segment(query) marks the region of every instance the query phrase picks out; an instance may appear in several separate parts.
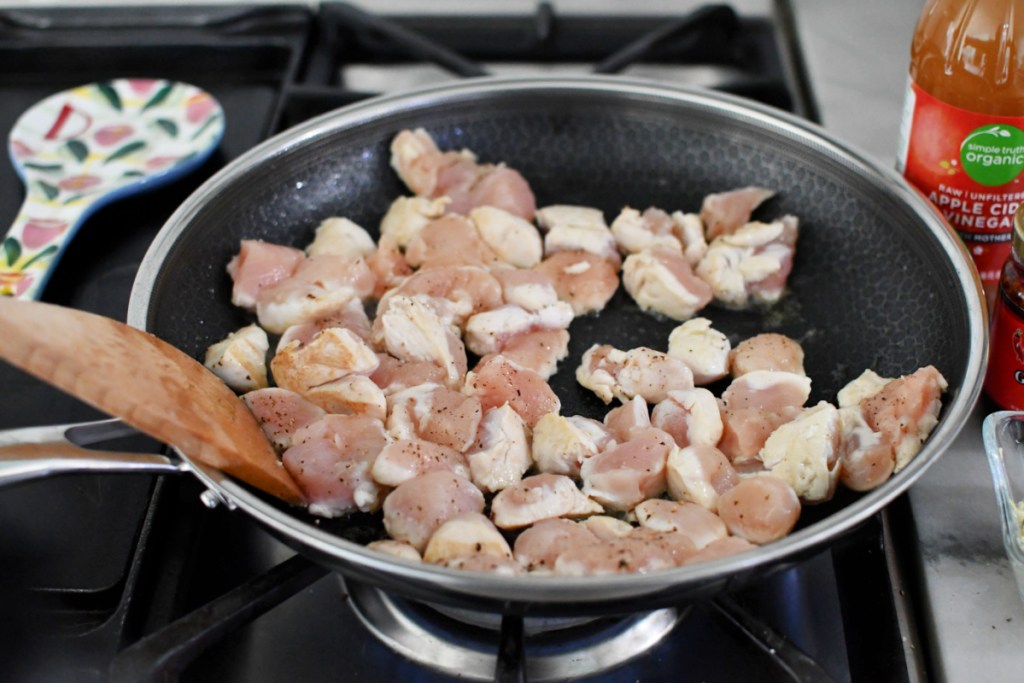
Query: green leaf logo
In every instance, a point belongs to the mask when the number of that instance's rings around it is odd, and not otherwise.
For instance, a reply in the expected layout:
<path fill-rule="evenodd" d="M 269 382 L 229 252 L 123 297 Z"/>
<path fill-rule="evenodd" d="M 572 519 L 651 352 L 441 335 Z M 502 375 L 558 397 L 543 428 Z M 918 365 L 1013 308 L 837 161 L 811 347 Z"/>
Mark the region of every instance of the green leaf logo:
<path fill-rule="evenodd" d="M 1024 130 L 1005 124 L 989 124 L 975 129 L 962 140 L 960 151 L 961 164 L 968 176 L 980 184 L 991 187 L 996 187 L 1004 185 L 1015 179 L 1024 169 Z"/>

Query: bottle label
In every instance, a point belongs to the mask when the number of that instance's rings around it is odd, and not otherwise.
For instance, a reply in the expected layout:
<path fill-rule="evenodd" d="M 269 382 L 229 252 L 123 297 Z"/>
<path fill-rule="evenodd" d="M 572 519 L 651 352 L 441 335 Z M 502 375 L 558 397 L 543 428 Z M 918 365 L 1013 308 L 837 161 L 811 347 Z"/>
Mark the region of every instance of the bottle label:
<path fill-rule="evenodd" d="M 1024 117 L 1004 117 L 980 114 L 948 105 L 932 96 L 911 81 L 901 125 L 898 168 L 905 178 L 929 197 L 960 235 L 973 257 L 986 287 L 997 287 L 1002 266 L 1009 255 L 1014 213 L 1024 198 Z"/>
<path fill-rule="evenodd" d="M 1006 409 L 1019 410 L 1024 408 L 1024 318 L 1005 301 L 1003 296 L 998 296 L 993 317 L 989 363 L 985 383 L 985 391 L 996 403 Z"/>

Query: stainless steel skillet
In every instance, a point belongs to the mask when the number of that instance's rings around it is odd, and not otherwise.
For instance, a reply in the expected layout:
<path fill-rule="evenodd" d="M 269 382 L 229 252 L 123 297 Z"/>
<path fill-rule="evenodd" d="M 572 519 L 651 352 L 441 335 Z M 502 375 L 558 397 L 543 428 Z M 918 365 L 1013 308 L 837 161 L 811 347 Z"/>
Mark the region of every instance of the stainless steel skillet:
<path fill-rule="evenodd" d="M 798 214 L 802 229 L 789 295 L 773 309 L 743 313 L 709 307 L 704 314 L 736 341 L 764 330 L 783 332 L 803 342 L 814 401 L 832 399 L 839 388 L 867 367 L 886 375 L 900 375 L 934 363 L 950 382 L 940 423 L 917 460 L 883 486 L 865 495 L 842 494 L 826 505 L 805 508 L 799 528 L 788 538 L 735 558 L 653 574 L 590 578 L 498 577 L 408 563 L 366 550 L 361 543 L 380 531 L 375 519 L 362 517 L 323 523 L 197 463 L 186 463 L 217 498 L 247 514 L 304 555 L 346 575 L 410 597 L 463 607 L 535 614 L 590 614 L 629 611 L 711 596 L 793 563 L 841 537 L 897 497 L 933 463 L 961 429 L 980 390 L 987 336 L 976 276 L 961 245 L 929 204 L 898 177 L 809 123 L 738 98 L 618 79 L 617 78 L 481 79 L 377 99 L 331 113 L 281 134 L 236 160 L 199 189 L 168 221 L 146 256 L 132 293 L 129 321 L 198 358 L 209 344 L 249 321 L 231 305 L 225 265 L 244 237 L 300 246 L 308 243 L 317 224 L 328 215 L 343 215 L 372 230 L 402 187 L 389 166 L 388 142 L 402 128 L 425 127 L 444 148 L 471 148 L 484 161 L 503 161 L 524 172 L 540 203 L 575 203 L 597 206 L 613 217 L 624 205 L 695 210 L 706 193 L 751 184 L 770 186 L 780 193 L 758 215 Z M 582 351 L 594 342 L 664 348 L 673 323 L 645 315 L 621 292 L 601 315 L 573 322 L 570 356 L 553 382 L 565 412 L 600 416 L 606 408 L 575 385 L 572 375 Z"/>

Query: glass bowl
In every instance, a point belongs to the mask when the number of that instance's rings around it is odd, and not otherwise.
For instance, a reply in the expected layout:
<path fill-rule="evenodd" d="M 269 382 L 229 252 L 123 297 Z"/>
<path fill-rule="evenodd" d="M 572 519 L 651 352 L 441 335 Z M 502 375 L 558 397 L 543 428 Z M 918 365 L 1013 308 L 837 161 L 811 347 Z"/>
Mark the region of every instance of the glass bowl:
<path fill-rule="evenodd" d="M 1024 599 L 1024 411 L 1003 411 L 991 414 L 985 418 L 983 426 L 983 438 L 1000 514 L 1003 542 L 1015 576 L 1022 599 Z"/>

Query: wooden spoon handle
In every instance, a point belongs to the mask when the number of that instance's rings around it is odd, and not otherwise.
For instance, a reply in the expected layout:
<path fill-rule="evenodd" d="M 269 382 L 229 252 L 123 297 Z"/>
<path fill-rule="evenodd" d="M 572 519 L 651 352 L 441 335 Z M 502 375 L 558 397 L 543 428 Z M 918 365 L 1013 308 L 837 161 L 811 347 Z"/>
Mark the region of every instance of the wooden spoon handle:
<path fill-rule="evenodd" d="M 15 300 L 0 296 L 0 354 L 1 358 L 159 440 L 177 447 L 191 463 L 199 463 L 225 472 L 291 503 L 300 504 L 305 500 L 247 407 L 221 380 L 195 360 L 155 336 L 101 316 L 43 303 Z"/>

